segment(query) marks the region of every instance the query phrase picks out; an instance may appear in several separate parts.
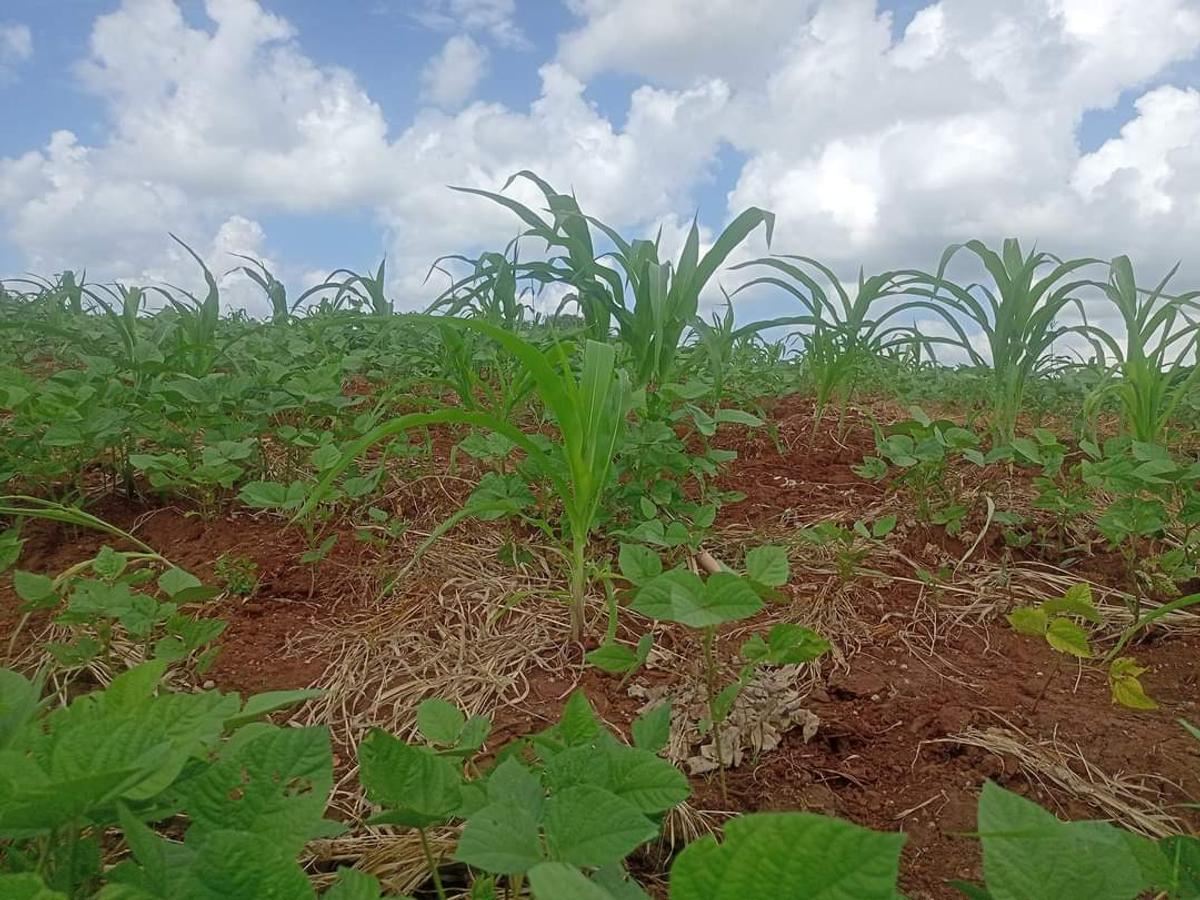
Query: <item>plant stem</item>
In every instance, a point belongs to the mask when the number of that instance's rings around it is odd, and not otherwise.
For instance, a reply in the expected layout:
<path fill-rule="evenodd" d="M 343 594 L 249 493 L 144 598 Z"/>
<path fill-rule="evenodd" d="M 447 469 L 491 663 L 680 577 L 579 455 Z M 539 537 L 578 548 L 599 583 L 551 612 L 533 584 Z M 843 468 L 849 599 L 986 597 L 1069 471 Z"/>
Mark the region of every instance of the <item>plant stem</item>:
<path fill-rule="evenodd" d="M 439 900 L 446 900 L 446 896 L 444 888 L 440 878 L 440 875 L 427 839 L 426 833 L 424 828 L 417 828 L 423 853 L 430 870 L 431 877 Z"/>
<path fill-rule="evenodd" d="M 1061 669 L 1063 658 L 1061 654 L 1058 654 L 1055 667 L 1048 676 L 1042 686 L 1030 710 L 1031 715 L 1036 712 L 1037 707 L 1044 696 L 1050 683 Z"/>
<path fill-rule="evenodd" d="M 705 675 L 706 698 L 717 758 L 719 783 L 723 802 L 728 806 L 728 797 L 724 756 L 720 732 L 720 724 L 717 719 L 715 682 L 716 676 L 716 663 L 714 651 L 715 633 L 715 626 L 709 626 L 703 630 L 702 646 Z"/>
<path fill-rule="evenodd" d="M 573 541 L 570 578 L 570 617 L 571 639 L 577 642 L 582 638 L 584 608 L 586 585 L 586 569 L 585 554 L 586 538 L 576 536 Z"/>

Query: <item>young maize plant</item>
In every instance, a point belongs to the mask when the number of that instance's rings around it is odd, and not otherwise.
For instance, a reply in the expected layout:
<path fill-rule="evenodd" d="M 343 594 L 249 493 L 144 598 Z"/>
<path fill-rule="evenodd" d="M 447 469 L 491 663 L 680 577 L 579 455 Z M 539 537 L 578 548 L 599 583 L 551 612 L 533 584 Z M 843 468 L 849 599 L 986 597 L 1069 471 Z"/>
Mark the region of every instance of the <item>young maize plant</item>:
<path fill-rule="evenodd" d="M 495 432 L 516 444 L 539 473 L 549 480 L 563 509 L 559 530 L 568 564 L 571 635 L 576 640 L 582 636 L 588 580 L 587 546 L 597 520 L 601 500 L 610 482 L 612 462 L 632 398 L 627 376 L 616 366 L 616 351 L 611 345 L 589 340 L 584 343 L 580 373 L 577 377 L 561 344 L 554 349 L 555 360 L 519 336 L 479 319 L 453 319 L 431 316 L 427 321 L 449 327 L 472 330 L 489 337 L 514 356 L 533 379 L 536 392 L 559 428 L 559 438 L 548 450 L 508 422 L 490 413 L 447 408 L 438 411 L 400 416 L 375 427 L 349 446 L 339 462 L 328 469 L 295 518 L 305 520 L 331 488 L 338 475 L 373 445 L 415 427 L 439 424 L 465 424 Z"/>
<path fill-rule="evenodd" d="M 756 259 L 734 266 L 734 270 L 750 267 L 766 268 L 781 273 L 758 276 L 740 286 L 734 293 L 763 286 L 779 288 L 799 301 L 806 312 L 787 323 L 808 327 L 802 334 L 805 367 L 814 384 L 816 396 L 814 430 L 818 427 L 830 402 L 839 396 L 842 416 L 864 366 L 871 359 L 923 340 L 912 327 L 886 324 L 893 317 L 930 305 L 925 300 L 912 300 L 892 305 L 880 314 L 871 315 L 881 304 L 903 295 L 916 278 L 911 273 L 885 272 L 866 278 L 861 270 L 853 297 L 832 269 L 809 256 L 782 255 Z M 832 289 L 827 292 L 821 279 Z"/>
<path fill-rule="evenodd" d="M 1128 433 L 1137 440 L 1153 444 L 1159 439 L 1179 404 L 1195 385 L 1200 371 L 1196 357 L 1200 337 L 1196 317 L 1200 317 L 1200 290 L 1171 297 L 1165 293 L 1167 285 L 1178 268 L 1178 264 L 1150 291 L 1137 287 L 1133 266 L 1127 256 L 1118 256 L 1111 261 L 1107 283 L 1095 283 L 1121 315 L 1126 338 L 1123 343 L 1103 329 L 1086 323 L 1078 329 L 1091 343 L 1099 360 L 1111 361 L 1108 376 L 1097 391 L 1098 399 L 1115 396 L 1121 407 Z"/>
<path fill-rule="evenodd" d="M 521 236 L 544 240 L 549 252 L 548 260 L 514 264 L 517 276 L 544 285 L 560 284 L 573 290 L 558 311 L 569 301 L 577 302 L 589 337 L 607 342 L 614 321 L 619 339 L 631 353 L 633 385 L 637 388 L 669 382 L 682 337 L 698 316 L 701 293 L 733 250 L 761 225 L 769 246 L 775 217 L 764 209 L 752 208 L 743 211 L 719 234 L 708 251 L 701 255 L 698 223 L 693 222 L 676 263 L 659 260 L 660 239 L 626 241 L 612 228 L 582 212 L 573 197 L 557 193 L 548 183 L 529 171 L 513 174 L 503 188 L 522 177 L 534 183 L 546 198 L 551 217 L 548 222 L 519 201 L 499 193 L 470 188 L 455 189 L 487 198 L 513 211 L 528 227 Z M 589 226 L 594 226 L 613 244 L 613 251 L 598 255 Z"/>
<path fill-rule="evenodd" d="M 1064 261 L 1049 253 L 1034 251 L 1025 256 L 1017 239 L 1006 239 L 999 254 L 976 240 L 946 248 L 935 275 L 912 271 L 913 280 L 906 292 L 931 299 L 931 307 L 952 331 L 952 337 L 925 336 L 925 343 L 949 345 L 963 352 L 971 363 L 992 373 L 991 427 L 996 437 L 1005 444 L 1012 440 L 1026 384 L 1032 377 L 1049 373 L 1055 367 L 1051 356 L 1053 343 L 1065 335 L 1079 331 L 1079 327 L 1059 324 L 1057 318 L 1063 310 L 1077 302 L 1076 291 L 1093 283 L 1086 279 L 1067 280 L 1070 275 L 1098 260 L 1087 258 Z M 993 287 L 978 283 L 962 287 L 946 278 L 946 271 L 955 256 L 963 248 L 976 256 L 992 278 Z M 976 349 L 959 318 L 978 328 L 987 344 L 987 356 Z M 1047 273 L 1039 276 L 1039 271 L 1050 265 Z"/>

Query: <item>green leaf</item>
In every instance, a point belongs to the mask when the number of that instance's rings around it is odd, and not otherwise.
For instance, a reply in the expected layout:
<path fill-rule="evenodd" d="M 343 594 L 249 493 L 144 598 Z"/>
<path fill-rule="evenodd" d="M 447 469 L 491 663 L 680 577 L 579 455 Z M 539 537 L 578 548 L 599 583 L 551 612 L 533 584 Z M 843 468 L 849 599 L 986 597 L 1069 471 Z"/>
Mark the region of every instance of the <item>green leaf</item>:
<path fill-rule="evenodd" d="M 896 900 L 899 857 L 905 838 L 903 834 L 875 832 L 842 820 L 806 813 L 762 813 L 740 816 L 725 824 L 725 842 L 719 845 L 711 834 L 687 846 L 676 858 L 671 870 L 670 900 L 741 900 L 770 897 L 774 900 L 807 900 L 811 898 L 843 898 L 857 900 Z"/>
<path fill-rule="evenodd" d="M 779 623 L 771 628 L 766 642 L 768 650 L 766 661 L 776 665 L 796 664 L 814 660 L 831 649 L 831 644 L 824 637 L 809 629 L 793 623 Z"/>
<path fill-rule="evenodd" d="M 202 583 L 198 578 L 182 569 L 173 567 L 164 572 L 158 579 L 158 585 L 169 597 L 174 598 L 182 591 L 189 589 L 202 587 Z"/>
<path fill-rule="evenodd" d="M 21 874 L 6 874 L 0 875 L 0 897 L 4 900 L 68 900 L 67 895 L 51 889 L 47 887 L 40 877 L 33 873 L 23 873 Z M 602 893 L 602 897 L 609 896 Z"/>
<path fill-rule="evenodd" d="M 1048 615 L 1071 614 L 1079 616 L 1093 623 L 1100 624 L 1102 619 L 1093 601 L 1090 585 L 1086 583 L 1081 583 L 1072 586 L 1060 597 L 1048 599 L 1042 603 L 1041 607 Z"/>
<path fill-rule="evenodd" d="M 417 727 L 422 736 L 431 743 L 448 746 L 456 744 L 466 723 L 465 715 L 454 705 L 439 698 L 431 698 L 422 701 L 418 707 L 416 721 Z"/>
<path fill-rule="evenodd" d="M 24 727 L 34 716 L 38 710 L 40 691 L 39 686 L 13 670 L 0 668 L 0 751 L 10 745 Z"/>
<path fill-rule="evenodd" d="M 97 554 L 92 562 L 92 568 L 95 573 L 106 580 L 114 580 L 124 572 L 128 564 L 128 560 L 125 554 L 121 553 L 106 545 Z"/>
<path fill-rule="evenodd" d="M 693 573 L 678 568 L 661 575 L 647 583 L 640 589 L 631 607 L 635 611 L 653 618 L 700 628 L 749 617 L 762 608 L 762 601 L 746 581 L 733 573 L 720 572 L 710 576 L 706 583 Z"/>
<path fill-rule="evenodd" d="M 325 727 L 287 728 L 268 727 L 248 740 L 237 742 L 233 750 L 223 752 L 218 761 L 198 776 L 185 782 L 183 788 L 190 825 L 187 840 L 206 839 L 210 834 L 232 830 L 270 839 L 275 850 L 294 857 L 310 839 L 336 833 L 322 817 L 333 783 L 333 765 L 328 731 Z"/>
<path fill-rule="evenodd" d="M 615 900 L 613 894 L 591 881 L 576 868 L 565 863 L 555 862 L 543 862 L 530 869 L 528 874 L 530 886 L 535 900 Z"/>
<path fill-rule="evenodd" d="M 543 825 L 551 858 L 578 866 L 597 867 L 621 860 L 639 846 L 657 835 L 658 827 L 641 813 L 633 803 L 602 789 L 587 785 L 577 785 L 553 794 L 547 801 Z"/>
<path fill-rule="evenodd" d="M 276 482 L 255 481 L 245 484 L 238 494 L 238 499 L 249 507 L 263 509 L 275 509 L 287 511 L 297 509 L 305 502 L 307 495 L 304 483 L 297 481 L 287 485 Z"/>
<path fill-rule="evenodd" d="M 378 880 L 370 874 L 357 869 L 343 867 L 339 867 L 337 871 L 338 878 L 334 885 L 321 895 L 326 900 L 382 900 L 381 888 Z"/>
<path fill-rule="evenodd" d="M 1018 607 L 1006 616 L 1009 623 L 1017 633 L 1041 637 L 1045 635 L 1048 623 L 1047 613 L 1039 607 Z"/>
<path fill-rule="evenodd" d="M 575 690 L 565 705 L 555 730 L 567 746 L 575 746 L 590 743 L 599 734 L 601 729 L 590 704 L 582 690 Z"/>
<path fill-rule="evenodd" d="M 1081 658 L 1090 658 L 1094 655 L 1091 650 L 1086 632 L 1076 623 L 1064 617 L 1058 617 L 1051 621 L 1046 631 L 1045 636 L 1048 643 L 1057 650 Z"/>
<path fill-rule="evenodd" d="M 45 575 L 18 570 L 13 573 L 13 586 L 18 596 L 34 608 L 43 608 L 57 602 L 54 580 Z"/>
<path fill-rule="evenodd" d="M 360 780 L 370 800 L 387 809 L 372 821 L 421 828 L 444 821 L 460 806 L 462 775 L 451 761 L 424 747 L 414 747 L 379 729 L 373 729 L 359 746 Z"/>
<path fill-rule="evenodd" d="M 1007 791 L 989 781 L 984 784 L 978 808 L 978 829 L 983 847 L 983 867 L 988 890 L 995 900 L 1027 900 L 1032 897 L 1053 897 L 1057 900 L 1130 900 L 1151 886 L 1141 864 L 1150 841 L 1102 822 L 1062 822 L 1031 801 Z"/>
<path fill-rule="evenodd" d="M 895 528 L 897 521 L 897 516 L 893 514 L 878 518 L 871 526 L 871 536 L 876 539 L 881 539 L 891 533 Z"/>
<path fill-rule="evenodd" d="M 1164 884 L 1155 884 L 1156 889 L 1164 889 L 1169 891 L 1172 897 L 1187 898 L 1200 898 L 1200 838 L 1185 835 L 1169 836 L 1159 842 L 1159 849 L 1163 856 L 1166 866 L 1167 877 Z"/>
<path fill-rule="evenodd" d="M 776 546 L 764 546 L 751 549 L 746 553 L 745 562 L 747 574 L 751 579 L 771 587 L 779 587 L 787 582 L 789 575 L 789 566 L 786 549 Z"/>
<path fill-rule="evenodd" d="M 633 722 L 631 728 L 633 742 L 635 747 L 656 754 L 662 751 L 669 743 L 672 706 L 669 700 L 641 713 Z"/>
<path fill-rule="evenodd" d="M 638 545 L 621 543 L 619 553 L 619 566 L 622 575 L 633 584 L 640 585 L 662 573 L 662 563 L 658 554 L 648 548 Z"/>
<path fill-rule="evenodd" d="M 319 689 L 298 689 L 290 690 L 267 692 L 251 696 L 239 713 L 225 720 L 225 728 L 231 731 L 279 710 L 298 705 L 311 699 L 315 699 L 323 695 L 323 691 Z"/>
<path fill-rule="evenodd" d="M 525 872 L 544 860 L 537 823 L 528 808 L 511 801 L 490 804 L 472 815 L 466 820 L 454 858 L 473 867 L 497 874 L 513 874 Z"/>
<path fill-rule="evenodd" d="M 1158 704 L 1146 694 L 1139 677 L 1148 670 L 1141 666 L 1132 657 L 1118 657 L 1111 662 L 1108 674 L 1111 694 L 1116 702 L 1133 709 L 1158 709 Z"/>
<path fill-rule="evenodd" d="M 270 837 L 238 831 L 222 831 L 206 836 L 192 864 L 183 876 L 184 884 L 172 895 L 190 900 L 230 900 L 234 898 L 283 898 L 290 900 L 308 900 L 316 895 L 307 877 L 295 860 L 295 854 L 281 850 Z"/>
<path fill-rule="evenodd" d="M 641 663 L 633 650 L 627 646 L 610 640 L 585 655 L 588 663 L 606 672 L 613 674 L 625 673 L 637 667 Z"/>
<path fill-rule="evenodd" d="M 738 424 L 750 427 L 761 427 L 764 423 L 762 419 L 742 410 L 730 408 L 720 408 L 715 411 L 714 418 L 717 423 L 724 424 Z"/>

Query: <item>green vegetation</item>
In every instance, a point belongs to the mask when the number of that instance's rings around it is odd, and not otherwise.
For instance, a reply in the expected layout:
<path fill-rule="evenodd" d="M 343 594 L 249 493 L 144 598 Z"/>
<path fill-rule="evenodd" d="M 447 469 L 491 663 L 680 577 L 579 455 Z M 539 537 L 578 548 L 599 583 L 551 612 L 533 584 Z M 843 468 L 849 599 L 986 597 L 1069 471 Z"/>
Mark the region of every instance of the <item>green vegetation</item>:
<path fill-rule="evenodd" d="M 673 260 L 657 240 L 629 240 L 529 171 L 516 174 L 545 200 L 540 212 L 501 192 L 460 189 L 513 212 L 520 235 L 502 249 L 436 261 L 451 285 L 420 313 L 397 313 L 384 261 L 371 274 L 340 270 L 295 296 L 257 259 L 231 268 L 262 290 L 271 311 L 266 322 L 224 308 L 220 278 L 183 241 L 206 286 L 202 295 L 163 285 L 94 284 L 75 272 L 0 284 L 0 559 L 12 622 L 0 677 L 0 898 L 376 898 L 391 888 L 359 869 L 317 870 L 304 854 L 310 843 L 360 828 L 419 843 L 422 878 L 412 897 L 567 898 L 675 898 L 897 897 L 904 836 L 805 811 L 753 812 L 721 820 L 721 831 L 680 842 L 671 818 L 696 788 L 671 740 L 685 730 L 713 741 L 719 803 L 733 809 L 734 712 L 779 671 L 806 690 L 847 662 L 845 640 L 825 627 L 859 583 L 881 591 L 912 584 L 932 606 L 978 592 L 969 563 L 1001 583 L 1021 561 L 1055 571 L 1035 596 L 1013 590 L 986 611 L 1019 646 L 1053 651 L 1053 667 L 1030 706 L 1037 710 L 1066 662 L 1103 681 L 1123 714 L 1152 716 L 1160 704 L 1143 681 L 1150 645 L 1199 603 L 1200 462 L 1192 436 L 1200 403 L 1200 292 L 1167 293 L 1171 277 L 1139 286 L 1128 258 L 1063 260 L 1008 240 L 996 251 L 976 240 L 949 248 L 932 272 L 898 269 L 847 282 L 811 257 L 777 254 L 728 267 L 753 234 L 772 240 L 773 215 L 755 208 L 737 215 L 704 252 L 696 223 Z M 365 713 L 355 737 L 266 719 L 319 697 L 308 689 L 241 697 L 207 687 L 234 611 L 261 606 L 274 581 L 298 570 L 315 585 L 324 564 L 350 545 L 382 551 L 369 579 L 380 605 L 473 520 L 497 537 L 484 551 L 540 588 L 501 595 L 474 641 L 505 632 L 514 610 L 556 635 L 559 676 L 625 688 L 664 656 L 674 684 L 693 689 L 701 704 L 649 703 L 624 732 L 581 691 L 562 690 L 549 726 L 526 735 L 419 686 L 411 730 L 374 728 Z M 1188 834 L 1152 838 L 1103 821 L 1063 822 L 1034 802 L 981 779 L 977 831 L 985 887 L 955 884 L 967 897 L 1197 897 L 1200 840 Z M 788 446 L 773 409 L 784 396 L 801 395 L 806 435 L 827 435 L 854 474 L 842 487 L 869 490 L 873 509 L 799 510 L 793 519 L 722 531 L 723 515 L 752 489 L 786 491 L 812 448 Z M 156 551 L 154 529 L 108 524 L 107 509 L 176 508 L 199 530 L 232 517 L 269 522 L 298 549 L 280 577 L 239 547 L 190 558 L 203 580 Z M 98 537 L 81 562 L 27 549 L 50 526 Z M 742 324 L 738 304 L 773 290 L 796 314 Z M 772 471 L 728 478 L 745 447 L 774 449 Z M 1103 593 L 1075 572 L 1105 554 L 1113 574 Z M 361 806 L 328 819 L 335 783 Z M 400 494 L 428 481 L 452 508 Z M 951 270 L 964 261 L 983 266 L 981 281 L 958 283 Z M 940 555 L 928 568 L 911 558 L 933 543 Z M 507 688 L 524 678 L 482 674 Z"/>

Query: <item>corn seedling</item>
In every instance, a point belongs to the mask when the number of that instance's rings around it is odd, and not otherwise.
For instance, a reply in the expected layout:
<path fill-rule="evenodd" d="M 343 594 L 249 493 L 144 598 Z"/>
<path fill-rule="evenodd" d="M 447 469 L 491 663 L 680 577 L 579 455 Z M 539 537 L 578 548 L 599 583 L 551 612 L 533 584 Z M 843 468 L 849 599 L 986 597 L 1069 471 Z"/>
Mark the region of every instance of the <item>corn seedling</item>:
<path fill-rule="evenodd" d="M 930 307 L 951 330 L 951 337 L 926 337 L 926 343 L 950 345 L 965 354 L 971 363 L 991 373 L 991 428 L 1000 442 L 1006 443 L 1013 437 L 1026 386 L 1031 379 L 1054 370 L 1056 364 L 1051 354 L 1054 342 L 1080 328 L 1058 324 L 1058 316 L 1076 301 L 1075 292 L 1091 283 L 1085 279 L 1069 280 L 1072 274 L 1096 261 L 1091 259 L 1062 260 L 1048 253 L 1034 251 L 1025 256 L 1017 239 L 1006 239 L 999 254 L 979 241 L 951 245 L 943 255 L 936 274 L 912 273 L 914 281 L 906 286 L 906 292 L 934 300 Z M 963 249 L 975 255 L 990 275 L 992 286 L 979 283 L 962 286 L 952 282 L 945 275 L 954 257 Z M 987 346 L 987 356 L 978 350 L 960 322 L 960 318 L 979 329 Z"/>

